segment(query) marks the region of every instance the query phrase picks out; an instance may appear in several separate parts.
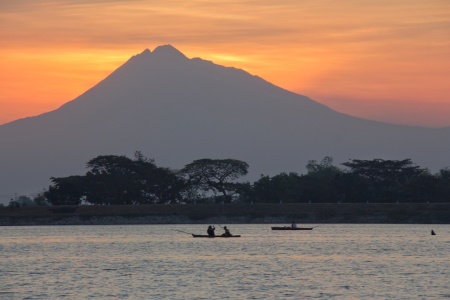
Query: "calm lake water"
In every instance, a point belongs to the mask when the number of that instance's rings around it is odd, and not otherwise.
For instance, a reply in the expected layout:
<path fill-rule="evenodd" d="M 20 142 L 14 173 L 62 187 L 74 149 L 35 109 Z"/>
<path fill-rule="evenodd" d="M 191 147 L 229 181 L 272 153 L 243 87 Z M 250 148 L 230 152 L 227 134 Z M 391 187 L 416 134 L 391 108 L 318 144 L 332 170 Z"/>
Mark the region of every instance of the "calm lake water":
<path fill-rule="evenodd" d="M 229 225 L 232 234 L 242 234 L 241 238 L 225 239 L 221 238 L 207 239 L 192 238 L 188 233 L 206 234 L 206 225 L 73 226 L 0 227 L 0 299 L 441 299 L 450 298 L 450 225 L 320 225 L 311 231 L 270 231 L 270 225 L 240 225 Z M 437 235 L 430 235 L 433 228 Z"/>

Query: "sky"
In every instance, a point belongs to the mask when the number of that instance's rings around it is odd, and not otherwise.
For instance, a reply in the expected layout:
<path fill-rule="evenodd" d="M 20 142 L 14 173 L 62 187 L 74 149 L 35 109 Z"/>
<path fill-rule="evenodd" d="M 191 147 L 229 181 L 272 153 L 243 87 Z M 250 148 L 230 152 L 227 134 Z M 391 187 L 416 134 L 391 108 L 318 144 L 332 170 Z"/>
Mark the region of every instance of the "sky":
<path fill-rule="evenodd" d="M 368 119 L 392 123 L 431 127 L 450 126 L 450 0 L 249 0 L 192 0 L 188 1 L 102 0 L 0 0 L 0 124 L 50 111 L 75 98 L 102 80 L 131 57 L 147 48 L 151 50 L 160 45 L 171 44 L 190 58 L 199 57 L 221 65 L 239 68 L 288 90 L 307 96 L 340 112 Z"/>

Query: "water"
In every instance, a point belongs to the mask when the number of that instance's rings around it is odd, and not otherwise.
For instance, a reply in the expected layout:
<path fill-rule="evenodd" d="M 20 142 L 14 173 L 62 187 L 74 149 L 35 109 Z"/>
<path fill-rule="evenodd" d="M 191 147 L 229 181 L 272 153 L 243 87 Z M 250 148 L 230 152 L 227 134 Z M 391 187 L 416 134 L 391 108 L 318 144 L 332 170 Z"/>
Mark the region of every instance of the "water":
<path fill-rule="evenodd" d="M 230 239 L 196 239 L 187 234 L 175 230 L 205 234 L 207 225 L 79 226 L 0 227 L 0 299 L 441 299 L 450 298 L 450 225 L 321 225 L 311 231 L 270 231 L 270 225 L 229 225 L 231 232 L 243 237 Z M 437 236 L 430 236 L 431 228 L 436 232 Z"/>

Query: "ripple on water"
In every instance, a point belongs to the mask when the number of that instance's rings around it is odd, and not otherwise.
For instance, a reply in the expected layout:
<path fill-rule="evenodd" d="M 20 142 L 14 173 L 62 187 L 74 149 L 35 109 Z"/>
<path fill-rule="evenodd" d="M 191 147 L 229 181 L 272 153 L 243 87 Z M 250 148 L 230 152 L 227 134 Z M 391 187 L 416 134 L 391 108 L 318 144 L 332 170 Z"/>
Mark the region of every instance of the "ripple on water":
<path fill-rule="evenodd" d="M 242 235 L 241 239 L 193 239 L 190 235 L 174 232 L 173 229 L 200 233 L 205 231 L 204 225 L 142 225 L 138 226 L 66 226 L 16 227 L 1 228 L 0 239 L 2 254 L 0 258 L 1 299 L 101 299 L 112 298 L 155 299 L 309 299 L 319 298 L 342 299 L 409 299 L 413 298 L 440 299 L 450 297 L 448 288 L 450 263 L 448 253 L 450 225 L 439 225 L 439 235 L 431 238 L 428 225 L 323 225 L 310 232 L 270 232 L 270 225 L 232 225 L 233 233 Z"/>

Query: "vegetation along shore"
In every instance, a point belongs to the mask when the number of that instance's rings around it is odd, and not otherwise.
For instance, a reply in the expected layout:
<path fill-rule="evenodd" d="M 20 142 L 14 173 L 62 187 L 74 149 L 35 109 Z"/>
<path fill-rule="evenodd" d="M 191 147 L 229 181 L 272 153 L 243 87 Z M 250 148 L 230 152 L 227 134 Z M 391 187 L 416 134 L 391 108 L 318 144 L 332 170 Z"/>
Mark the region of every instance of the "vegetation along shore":
<path fill-rule="evenodd" d="M 154 224 L 177 223 L 287 223 L 294 221 L 301 223 L 450 223 L 450 168 L 444 168 L 434 174 L 413 164 L 410 159 L 398 160 L 351 160 L 342 164 L 345 168 L 335 167 L 331 157 L 326 157 L 320 162 L 312 160 L 307 163 L 307 174 L 283 173 L 273 176 L 263 175 L 254 183 L 239 181 L 248 171 L 249 166 L 246 162 L 234 159 L 197 159 L 180 170 L 160 167 L 137 151 L 133 160 L 124 156 L 104 155 L 94 158 L 87 163 L 88 172 L 84 175 L 52 178 L 52 183 L 47 190 L 31 198 L 24 196 L 14 197 L 7 206 L 0 206 L 0 225 L 88 224 Z"/>

